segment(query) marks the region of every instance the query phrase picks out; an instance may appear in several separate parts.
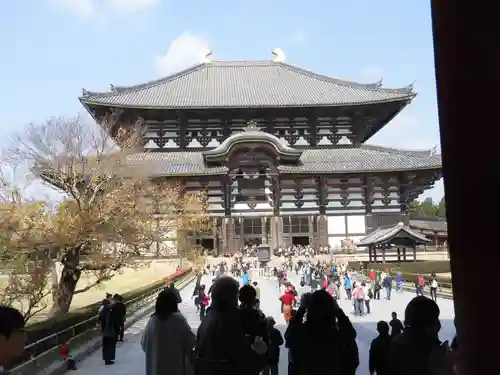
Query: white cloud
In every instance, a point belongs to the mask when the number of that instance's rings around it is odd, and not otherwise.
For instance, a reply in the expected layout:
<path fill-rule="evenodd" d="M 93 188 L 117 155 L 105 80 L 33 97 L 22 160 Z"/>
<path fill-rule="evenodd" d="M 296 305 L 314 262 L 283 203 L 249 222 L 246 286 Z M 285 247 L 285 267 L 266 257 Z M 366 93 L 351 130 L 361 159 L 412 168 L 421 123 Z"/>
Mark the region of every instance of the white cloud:
<path fill-rule="evenodd" d="M 204 38 L 186 31 L 176 38 L 170 45 L 165 55 L 159 56 L 155 59 L 155 68 L 160 75 L 168 75 L 190 67 L 203 61 L 207 53 L 210 49 L 208 41 Z"/>
<path fill-rule="evenodd" d="M 304 43 L 307 39 L 307 33 L 302 29 L 298 29 L 294 32 L 293 37 L 294 42 L 299 43 Z"/>
<path fill-rule="evenodd" d="M 129 14 L 133 14 L 149 10 L 156 6 L 160 4 L 161 0 L 106 0 L 106 4 L 109 9 L 115 11 L 116 13 Z"/>
<path fill-rule="evenodd" d="M 91 18 L 95 14 L 96 10 L 96 4 L 95 0 L 51 0 L 51 4 L 56 7 L 68 11 L 72 12 L 83 18 Z"/>
<path fill-rule="evenodd" d="M 374 66 L 367 66 L 360 70 L 360 79 L 361 81 L 374 82 L 382 79 L 383 75 L 383 71 L 380 67 Z"/>
<path fill-rule="evenodd" d="M 120 14 L 125 15 L 138 14 L 136 13 L 147 11 L 160 4 L 161 0 L 49 0 L 53 6 L 73 13 L 82 18 L 87 19 L 98 17 Z"/>

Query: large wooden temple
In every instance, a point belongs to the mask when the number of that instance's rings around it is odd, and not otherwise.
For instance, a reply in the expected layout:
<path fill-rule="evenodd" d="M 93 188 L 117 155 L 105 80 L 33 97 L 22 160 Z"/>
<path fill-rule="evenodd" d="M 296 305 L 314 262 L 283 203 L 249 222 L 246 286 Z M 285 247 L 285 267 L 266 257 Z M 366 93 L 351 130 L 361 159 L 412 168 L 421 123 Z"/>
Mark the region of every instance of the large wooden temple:
<path fill-rule="evenodd" d="M 213 216 L 216 229 L 213 233 L 198 234 L 191 240 L 220 252 L 233 251 L 249 243 L 268 243 L 273 247 L 297 243 L 336 247 L 346 238 L 356 240 L 382 226 L 409 223 L 408 204 L 441 178 L 441 157 L 432 150 L 410 151 L 370 145 L 366 143 L 417 96 L 411 85 L 403 88 L 383 88 L 381 82 L 362 84 L 315 73 L 286 63 L 281 51 L 275 51 L 273 59 L 264 61 L 208 61 L 164 78 L 133 86 L 111 86 L 110 92 L 92 92 L 84 90 L 79 100 L 97 121 L 109 113 L 120 109 L 120 124 L 135 124 L 139 120 L 147 128 L 144 151 L 133 155 L 131 162 L 148 165 L 157 177 L 179 181 L 188 190 L 206 190 L 208 197 L 208 214 Z"/>

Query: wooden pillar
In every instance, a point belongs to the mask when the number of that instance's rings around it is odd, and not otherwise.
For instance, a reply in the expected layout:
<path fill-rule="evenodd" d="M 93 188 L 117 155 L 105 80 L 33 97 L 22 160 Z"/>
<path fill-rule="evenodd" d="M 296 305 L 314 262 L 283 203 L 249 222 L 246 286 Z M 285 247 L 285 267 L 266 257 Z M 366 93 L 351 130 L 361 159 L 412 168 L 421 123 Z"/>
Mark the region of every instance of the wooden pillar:
<path fill-rule="evenodd" d="M 315 245 L 314 242 L 314 221 L 315 217 L 310 215 L 308 217 L 308 228 L 309 244 L 313 246 Z"/>
<path fill-rule="evenodd" d="M 328 229 L 327 216 L 325 215 L 319 215 L 317 218 L 317 227 L 319 243 L 320 246 L 328 246 Z"/>
<path fill-rule="evenodd" d="M 242 216 L 240 216 L 236 219 L 238 220 L 240 225 L 239 230 L 239 237 L 240 237 L 239 241 L 239 245 L 240 249 L 243 249 L 245 246 L 245 241 L 244 224 L 245 218 Z"/>
<path fill-rule="evenodd" d="M 268 240 L 267 239 L 268 234 L 267 233 L 267 222 L 268 218 L 267 216 L 263 216 L 261 219 L 262 231 L 262 242 L 263 244 L 267 244 Z"/>
<path fill-rule="evenodd" d="M 219 228 L 218 222 L 219 222 L 217 218 L 215 217 L 214 216 L 212 227 L 212 240 L 214 244 L 214 246 L 213 250 L 216 255 L 219 255 L 219 235 L 217 231 L 218 226 Z"/>
<path fill-rule="evenodd" d="M 496 199 L 498 195 L 498 184 L 491 181 L 492 175 L 498 168 L 498 140 L 496 134 L 497 123 L 491 119 L 491 112 L 497 108 L 500 101 L 500 55 L 498 47 L 500 43 L 500 4 L 498 0 L 464 1 L 432 0 L 432 11 L 434 46 L 440 129 L 448 228 L 448 241 L 453 282 L 455 309 L 461 362 L 458 371 L 461 375 L 500 374 L 500 361 L 495 361 L 498 351 L 491 341 L 500 336 L 500 324 L 490 324 L 484 330 L 485 307 L 482 299 L 475 288 L 471 288 L 470 280 L 480 279 L 482 285 L 498 285 L 497 272 L 486 272 L 480 267 L 474 267 L 469 260 L 476 258 L 479 248 L 483 259 L 497 259 L 497 246 L 492 246 L 490 237 L 480 233 L 496 233 L 498 229 L 497 220 L 488 220 L 492 213 L 500 211 L 500 200 Z M 474 134 L 481 134 L 479 144 L 471 141 L 471 123 L 474 128 Z M 477 204 L 477 200 L 470 197 L 492 197 L 487 204 Z M 473 169 L 463 167 L 472 164 Z M 471 95 L 472 91 L 481 95 Z"/>
<path fill-rule="evenodd" d="M 403 247 L 403 261 L 405 261 L 406 263 L 407 260 L 406 247 Z"/>
<path fill-rule="evenodd" d="M 382 259 L 383 263 L 386 263 L 386 249 L 384 246 L 382 249 Z"/>
<path fill-rule="evenodd" d="M 417 259 L 416 246 L 413 246 L 413 261 L 415 261 L 416 263 Z"/>
<path fill-rule="evenodd" d="M 397 251 L 397 259 L 399 263 L 401 260 L 401 250 L 398 246 Z"/>
<path fill-rule="evenodd" d="M 270 221 L 271 241 L 271 246 L 273 250 L 283 245 L 282 242 L 282 232 L 281 217 L 277 216 L 274 216 L 270 218 L 271 222 Z"/>
<path fill-rule="evenodd" d="M 368 246 L 368 250 L 369 260 L 370 264 L 372 261 L 372 247 L 370 246 Z"/>

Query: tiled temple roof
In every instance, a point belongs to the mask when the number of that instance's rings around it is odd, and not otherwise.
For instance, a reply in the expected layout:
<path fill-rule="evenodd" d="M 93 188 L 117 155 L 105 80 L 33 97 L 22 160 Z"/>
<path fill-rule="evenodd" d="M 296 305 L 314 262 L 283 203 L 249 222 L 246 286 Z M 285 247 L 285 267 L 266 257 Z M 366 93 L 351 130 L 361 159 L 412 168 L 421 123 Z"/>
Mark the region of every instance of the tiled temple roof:
<path fill-rule="evenodd" d="M 359 148 L 315 149 L 304 150 L 297 165 L 282 165 L 277 168 L 284 173 L 342 173 L 381 172 L 433 169 L 441 169 L 441 156 L 431 151 L 408 151 L 374 146 L 364 145 Z M 150 169 L 152 175 L 213 175 L 227 173 L 227 167 L 206 167 L 204 162 L 203 153 L 199 151 L 181 151 L 177 152 L 150 152 L 133 154 L 129 156 L 131 164 L 138 167 L 144 166 Z"/>
<path fill-rule="evenodd" d="M 359 240 L 358 246 L 365 246 L 381 244 L 392 241 L 390 239 L 396 238 L 402 234 L 401 232 L 408 236 L 418 244 L 425 244 L 431 242 L 425 236 L 414 231 L 410 227 L 406 226 L 402 223 L 399 223 L 394 226 L 383 228 L 379 228 L 374 231 L 363 238 Z"/>
<path fill-rule="evenodd" d="M 138 85 L 125 87 L 111 86 L 110 92 L 92 92 L 84 90 L 80 100 L 83 104 L 119 107 L 181 109 L 228 108 L 267 108 L 290 107 L 328 107 L 350 105 L 370 104 L 411 100 L 416 94 L 411 86 L 395 89 L 382 88 L 381 82 L 369 84 L 361 84 L 319 74 L 278 61 L 209 61 L 164 78 Z"/>

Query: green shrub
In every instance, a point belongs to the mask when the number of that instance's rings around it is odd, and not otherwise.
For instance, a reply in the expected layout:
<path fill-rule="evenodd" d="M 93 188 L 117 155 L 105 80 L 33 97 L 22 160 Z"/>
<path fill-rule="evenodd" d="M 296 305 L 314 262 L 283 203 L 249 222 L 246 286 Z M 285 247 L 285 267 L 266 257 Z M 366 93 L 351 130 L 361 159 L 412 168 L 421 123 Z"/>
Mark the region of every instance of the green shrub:
<path fill-rule="evenodd" d="M 33 324 L 27 327 L 27 344 L 35 342 L 43 338 L 64 330 L 90 319 L 98 314 L 98 310 L 101 304 L 101 300 L 90 305 L 77 309 L 71 311 L 61 316 L 47 319 Z M 131 301 L 138 297 L 154 290 L 165 284 L 167 280 L 172 280 L 176 282 L 180 281 L 191 274 L 193 269 L 189 268 L 178 271 L 167 277 L 163 278 L 145 286 L 138 288 L 122 294 L 126 305 Z M 41 345 L 37 345 L 36 351 L 40 353 L 61 343 L 54 340 L 48 340 Z M 75 332 L 68 332 L 69 337 L 89 329 L 84 324 L 79 327 L 75 327 Z"/>

